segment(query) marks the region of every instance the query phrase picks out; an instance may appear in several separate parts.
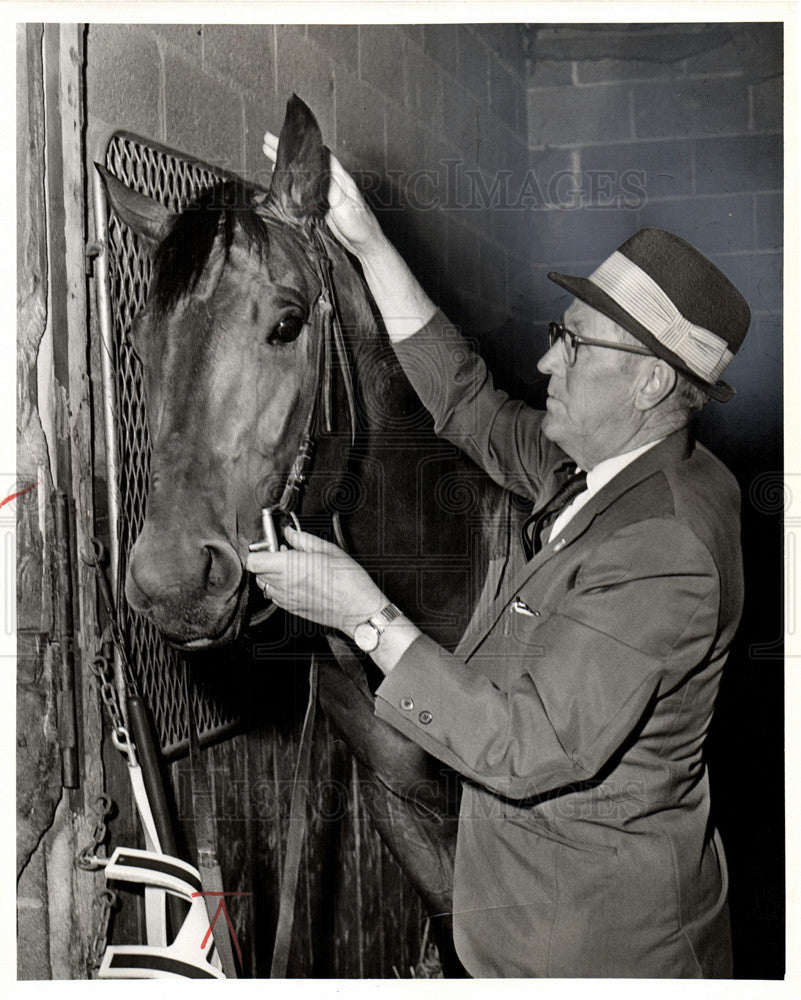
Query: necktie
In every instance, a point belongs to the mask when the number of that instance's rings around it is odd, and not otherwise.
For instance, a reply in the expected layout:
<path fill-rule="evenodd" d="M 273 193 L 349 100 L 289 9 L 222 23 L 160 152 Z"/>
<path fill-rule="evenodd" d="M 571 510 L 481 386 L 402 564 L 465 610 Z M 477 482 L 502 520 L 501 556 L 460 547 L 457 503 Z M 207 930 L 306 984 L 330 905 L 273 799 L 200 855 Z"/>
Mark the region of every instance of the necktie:
<path fill-rule="evenodd" d="M 542 548 L 542 536 L 544 531 L 556 518 L 562 509 L 568 505 L 575 497 L 586 489 L 587 472 L 578 472 L 574 471 L 553 496 L 541 509 L 531 515 L 524 523 L 522 527 L 522 542 L 528 560 Z"/>

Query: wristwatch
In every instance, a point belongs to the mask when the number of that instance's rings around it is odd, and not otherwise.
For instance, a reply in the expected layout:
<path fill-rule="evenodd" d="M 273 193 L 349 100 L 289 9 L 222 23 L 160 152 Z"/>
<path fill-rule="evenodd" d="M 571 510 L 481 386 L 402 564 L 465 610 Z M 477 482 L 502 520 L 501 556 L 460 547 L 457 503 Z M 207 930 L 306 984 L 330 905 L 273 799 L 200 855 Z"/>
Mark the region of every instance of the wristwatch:
<path fill-rule="evenodd" d="M 387 625 L 403 615 L 395 605 L 390 603 L 379 612 L 359 624 L 355 628 L 353 636 L 355 642 L 359 649 L 368 653 L 374 651 L 378 646 L 381 634 Z"/>

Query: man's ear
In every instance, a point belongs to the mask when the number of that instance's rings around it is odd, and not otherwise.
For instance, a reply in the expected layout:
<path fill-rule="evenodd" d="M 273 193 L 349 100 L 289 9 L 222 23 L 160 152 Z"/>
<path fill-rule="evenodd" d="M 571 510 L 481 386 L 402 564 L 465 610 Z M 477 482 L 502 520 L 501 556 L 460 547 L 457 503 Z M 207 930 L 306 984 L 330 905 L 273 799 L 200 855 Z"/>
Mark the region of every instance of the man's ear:
<path fill-rule="evenodd" d="M 301 222 L 324 215 L 328 206 L 327 197 L 330 180 L 329 161 L 329 151 L 323 144 L 320 128 L 313 114 L 302 100 L 293 94 L 287 104 L 285 119 L 280 134 L 275 166 L 267 201 L 270 206 L 280 214 L 295 221 Z"/>
<path fill-rule="evenodd" d="M 635 402 L 636 407 L 642 411 L 651 409 L 657 405 L 671 393 L 676 383 L 677 373 L 673 367 L 661 359 L 656 359 L 655 363 L 649 361 L 649 365 L 643 373 L 643 380 L 637 391 Z"/>
<path fill-rule="evenodd" d="M 116 215 L 130 228 L 142 238 L 148 250 L 153 250 L 162 240 L 177 217 L 177 215 L 165 207 L 159 202 L 130 188 L 121 181 L 100 164 L 94 164 L 102 179 L 108 199 Z"/>

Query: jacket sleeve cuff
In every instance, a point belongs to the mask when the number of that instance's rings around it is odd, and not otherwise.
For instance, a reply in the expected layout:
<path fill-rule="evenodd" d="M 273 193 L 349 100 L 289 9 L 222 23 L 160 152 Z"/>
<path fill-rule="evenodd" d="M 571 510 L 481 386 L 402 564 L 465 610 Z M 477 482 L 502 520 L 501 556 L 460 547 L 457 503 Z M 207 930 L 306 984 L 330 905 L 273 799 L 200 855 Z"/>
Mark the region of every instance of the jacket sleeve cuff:
<path fill-rule="evenodd" d="M 474 688 L 485 687 L 488 681 L 473 670 L 462 660 L 450 653 L 425 634 L 415 639 L 376 691 L 375 714 L 401 732 L 435 757 L 461 773 L 470 776 L 474 775 L 473 768 L 456 751 L 453 738 L 455 723 L 459 732 L 476 734 L 486 726 L 485 703 Z"/>

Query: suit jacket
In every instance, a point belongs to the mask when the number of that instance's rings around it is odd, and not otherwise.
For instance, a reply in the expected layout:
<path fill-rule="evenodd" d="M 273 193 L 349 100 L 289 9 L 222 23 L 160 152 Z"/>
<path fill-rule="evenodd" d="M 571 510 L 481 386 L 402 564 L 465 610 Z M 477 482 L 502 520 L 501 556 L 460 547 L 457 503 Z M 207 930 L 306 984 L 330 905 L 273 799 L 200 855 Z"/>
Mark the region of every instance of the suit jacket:
<path fill-rule="evenodd" d="M 683 429 L 663 440 L 620 472 L 528 563 L 517 543 L 503 579 L 488 578 L 484 599 L 454 654 L 424 636 L 418 637 L 377 690 L 376 713 L 465 777 L 454 876 L 454 922 L 457 951 L 473 976 L 730 977 L 726 866 L 719 838 L 710 823 L 709 786 L 702 753 L 724 662 L 741 613 L 743 585 L 739 536 L 739 490 L 729 471 Z M 434 419 L 437 432 L 458 443 L 501 484 L 546 503 L 564 476 L 565 454 L 540 434 L 542 415 L 494 388 L 484 365 L 439 313 L 424 329 L 396 347 L 399 359 Z"/>

